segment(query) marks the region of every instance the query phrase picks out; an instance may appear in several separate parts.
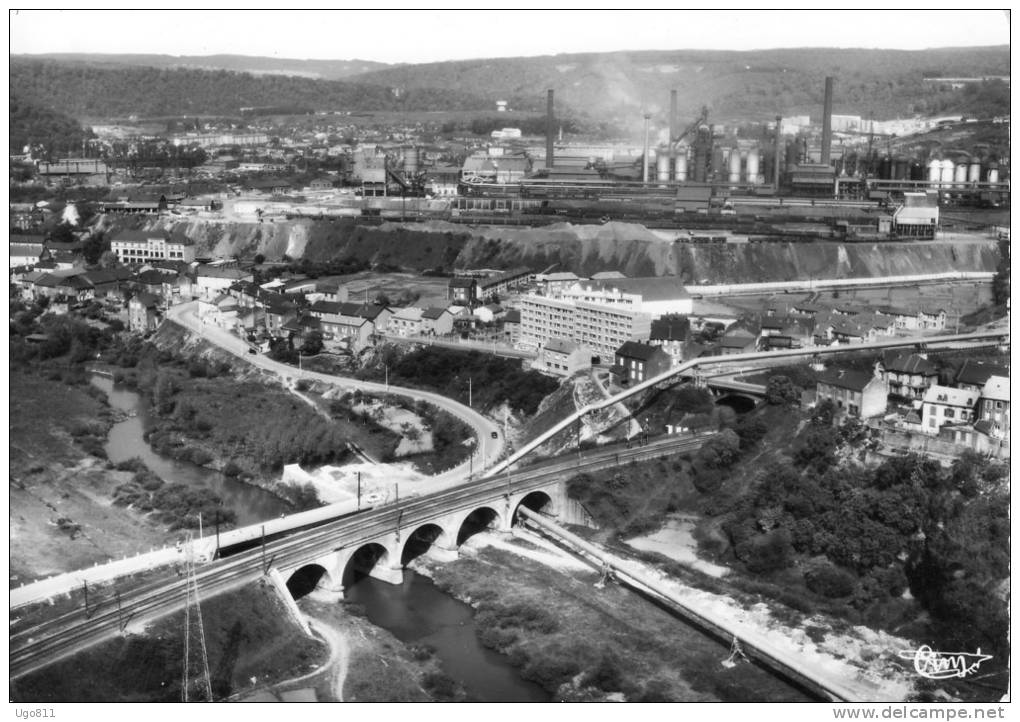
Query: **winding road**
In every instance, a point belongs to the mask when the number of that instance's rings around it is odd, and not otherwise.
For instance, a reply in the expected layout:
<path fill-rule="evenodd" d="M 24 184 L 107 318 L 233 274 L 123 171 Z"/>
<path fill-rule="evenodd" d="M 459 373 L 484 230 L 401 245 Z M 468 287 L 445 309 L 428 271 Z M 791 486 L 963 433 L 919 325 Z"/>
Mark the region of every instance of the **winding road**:
<path fill-rule="evenodd" d="M 275 361 L 262 354 L 251 354 L 245 341 L 217 326 L 203 323 L 197 314 L 198 301 L 192 301 L 169 308 L 167 318 L 221 349 L 258 368 L 276 374 L 288 386 L 300 379 L 328 383 L 346 390 L 359 390 L 375 393 L 388 393 L 403 396 L 415 401 L 422 400 L 452 414 L 470 426 L 475 433 L 478 446 L 473 457 L 456 467 L 436 476 L 428 477 L 427 481 L 417 487 L 423 493 L 447 489 L 464 482 L 471 473 L 477 474 L 497 461 L 502 454 L 505 442 L 500 426 L 473 409 L 447 397 L 431 392 L 298 369 L 283 363 Z"/>

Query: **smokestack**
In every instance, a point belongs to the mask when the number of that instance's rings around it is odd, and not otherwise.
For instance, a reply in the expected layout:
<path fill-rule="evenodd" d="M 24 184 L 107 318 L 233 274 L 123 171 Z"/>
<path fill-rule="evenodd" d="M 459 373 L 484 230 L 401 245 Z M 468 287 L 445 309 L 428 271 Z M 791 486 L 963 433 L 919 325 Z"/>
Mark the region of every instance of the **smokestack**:
<path fill-rule="evenodd" d="M 677 89 L 670 90 L 669 142 L 670 172 L 670 178 L 674 180 L 675 167 L 676 149 L 675 142 L 679 133 L 678 124 L 678 102 Z"/>
<path fill-rule="evenodd" d="M 642 183 L 648 183 L 649 167 L 649 125 L 650 115 L 646 113 L 644 116 L 644 141 Z"/>
<path fill-rule="evenodd" d="M 776 192 L 778 192 L 780 175 L 780 154 L 782 146 L 781 137 L 781 130 L 782 116 L 776 116 L 775 143 L 775 150 L 773 170 L 773 182 Z"/>
<path fill-rule="evenodd" d="M 825 78 L 824 104 L 823 113 L 822 141 L 821 156 L 821 164 L 829 166 L 830 160 L 832 133 L 832 108 L 833 86 L 834 79 L 830 76 Z"/>
<path fill-rule="evenodd" d="M 554 93 L 553 89 L 548 89 L 547 94 L 547 117 L 546 140 L 546 167 L 550 169 L 554 167 L 554 142 L 555 128 L 554 105 Z"/>

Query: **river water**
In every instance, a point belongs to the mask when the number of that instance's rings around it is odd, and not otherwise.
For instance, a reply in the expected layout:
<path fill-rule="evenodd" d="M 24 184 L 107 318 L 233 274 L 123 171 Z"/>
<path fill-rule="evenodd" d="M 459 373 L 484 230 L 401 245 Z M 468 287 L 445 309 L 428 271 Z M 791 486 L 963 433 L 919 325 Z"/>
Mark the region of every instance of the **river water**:
<path fill-rule="evenodd" d="M 402 585 L 393 585 L 368 577 L 361 578 L 345 591 L 345 598 L 364 606 L 370 622 L 387 630 L 404 643 L 432 646 L 446 674 L 463 685 L 470 701 L 483 702 L 549 702 L 552 696 L 538 685 L 522 679 L 506 657 L 483 647 L 477 637 L 473 609 L 435 587 L 431 580 L 410 570 L 405 570 Z"/>
<path fill-rule="evenodd" d="M 274 495 L 260 488 L 226 477 L 220 473 L 186 461 L 180 461 L 157 454 L 144 439 L 144 432 L 149 419 L 147 407 L 137 392 L 114 385 L 112 378 L 93 373 L 91 383 L 106 393 L 110 406 L 132 416 L 112 426 L 105 447 L 109 460 L 115 463 L 137 457 L 152 471 L 167 482 L 175 482 L 194 487 L 210 488 L 223 500 L 224 506 L 237 512 L 237 526 L 249 525 L 275 518 L 291 511 L 290 506 Z"/>

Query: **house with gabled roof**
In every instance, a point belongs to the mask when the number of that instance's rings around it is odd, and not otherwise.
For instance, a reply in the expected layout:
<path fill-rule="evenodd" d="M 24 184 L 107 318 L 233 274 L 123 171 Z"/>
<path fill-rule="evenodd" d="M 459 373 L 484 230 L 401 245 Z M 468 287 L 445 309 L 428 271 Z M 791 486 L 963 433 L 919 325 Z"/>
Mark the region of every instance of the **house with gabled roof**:
<path fill-rule="evenodd" d="M 554 338 L 545 343 L 532 365 L 533 368 L 541 372 L 560 377 L 568 377 L 577 372 L 591 367 L 591 356 L 587 349 L 572 341 L 560 338 Z"/>
<path fill-rule="evenodd" d="M 831 400 L 837 409 L 862 418 L 868 418 L 880 415 L 886 411 L 888 389 L 881 377 L 870 372 L 832 368 L 819 374 L 816 384 L 816 402 Z"/>
<path fill-rule="evenodd" d="M 668 371 L 672 365 L 671 357 L 661 347 L 634 341 L 629 341 L 624 343 L 616 350 L 613 369 L 622 385 L 639 383 Z"/>
<path fill-rule="evenodd" d="M 142 292 L 134 295 L 128 303 L 129 329 L 134 332 L 147 333 L 156 329 L 160 321 L 160 299 L 153 294 Z"/>
<path fill-rule="evenodd" d="M 421 333 L 437 336 L 440 336 L 452 333 L 453 329 L 454 317 L 446 307 L 431 307 L 424 310 L 421 315 Z"/>
<path fill-rule="evenodd" d="M 920 402 L 928 388 L 938 382 L 938 371 L 934 364 L 922 355 L 905 351 L 890 351 L 885 352 L 880 360 L 876 362 L 876 372 L 888 383 L 889 393 L 916 402 Z"/>
<path fill-rule="evenodd" d="M 931 435 L 938 435 L 940 427 L 945 424 L 966 423 L 972 422 L 976 416 L 975 410 L 981 392 L 968 389 L 955 388 L 934 384 L 927 389 L 922 400 L 922 432 Z"/>
<path fill-rule="evenodd" d="M 405 337 L 419 335 L 421 331 L 423 309 L 416 307 L 399 308 L 389 319 L 388 332 Z"/>
<path fill-rule="evenodd" d="M 980 421 L 989 423 L 991 437 L 1008 440 L 1010 432 L 1010 386 L 1008 377 L 994 375 L 989 377 L 982 389 L 978 410 Z"/>
<path fill-rule="evenodd" d="M 991 376 L 1009 377 L 1009 366 L 981 361 L 967 358 L 959 369 L 954 379 L 955 385 L 959 388 L 976 392 L 980 392 Z"/>

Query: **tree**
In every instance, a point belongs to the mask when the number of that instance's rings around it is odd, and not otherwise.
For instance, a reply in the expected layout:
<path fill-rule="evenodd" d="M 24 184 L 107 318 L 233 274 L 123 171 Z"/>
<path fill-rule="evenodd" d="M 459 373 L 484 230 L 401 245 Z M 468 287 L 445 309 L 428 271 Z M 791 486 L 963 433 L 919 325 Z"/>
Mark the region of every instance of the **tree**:
<path fill-rule="evenodd" d="M 770 376 L 766 386 L 766 402 L 772 405 L 790 405 L 796 403 L 799 399 L 799 390 L 793 383 L 788 376 L 782 375 Z"/>
<path fill-rule="evenodd" d="M 308 334 L 303 342 L 300 350 L 302 355 L 309 356 L 313 356 L 318 354 L 324 349 L 322 332 L 315 331 Z"/>

